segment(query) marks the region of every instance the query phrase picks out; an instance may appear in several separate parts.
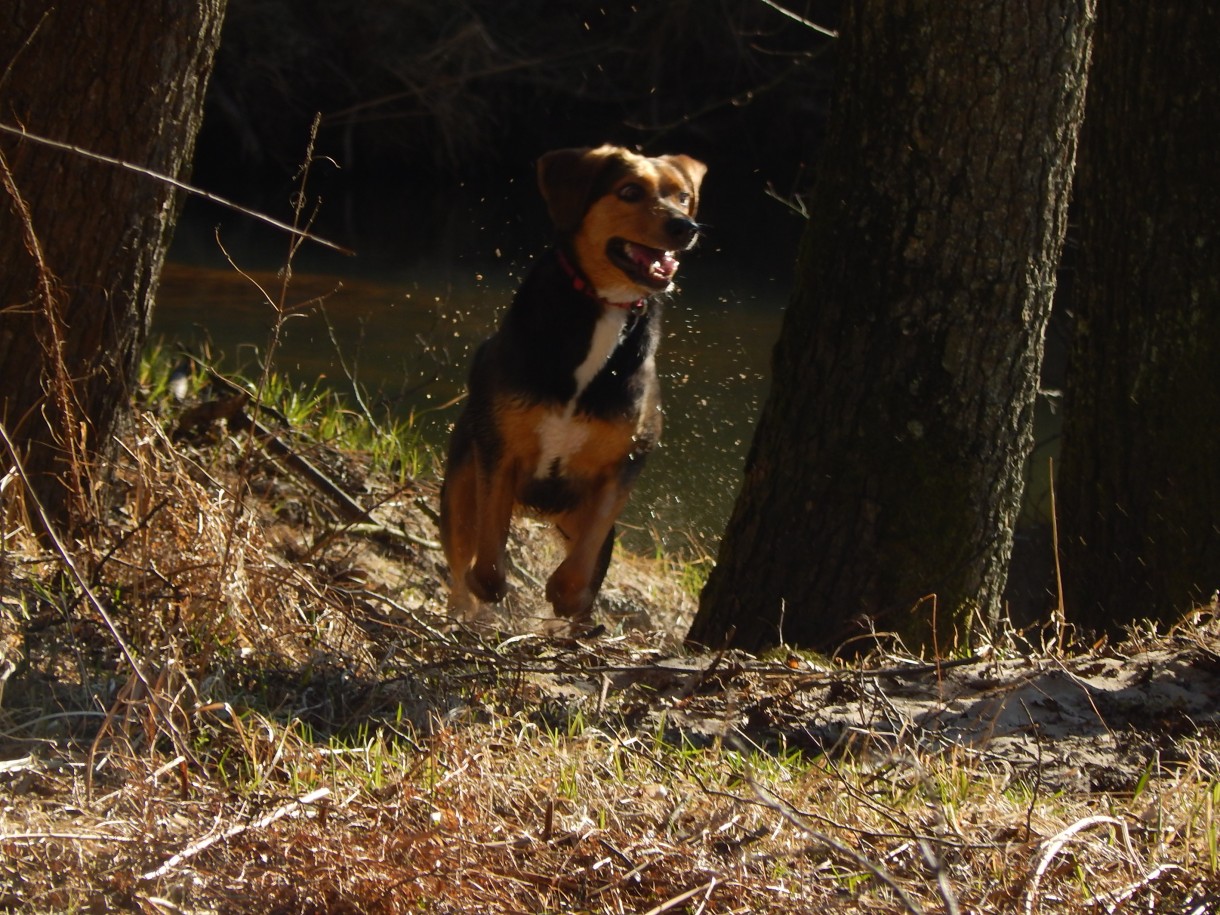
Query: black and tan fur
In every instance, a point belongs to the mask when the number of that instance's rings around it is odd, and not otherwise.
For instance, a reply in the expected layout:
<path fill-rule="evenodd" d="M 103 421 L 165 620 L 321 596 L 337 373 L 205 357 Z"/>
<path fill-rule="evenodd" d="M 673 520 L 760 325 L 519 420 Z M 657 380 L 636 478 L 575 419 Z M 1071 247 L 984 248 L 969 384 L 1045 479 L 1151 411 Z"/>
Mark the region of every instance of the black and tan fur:
<path fill-rule="evenodd" d="M 519 506 L 552 519 L 566 543 L 566 557 L 546 582 L 546 596 L 557 616 L 585 622 L 611 559 L 615 521 L 661 429 L 660 399 L 654 357 L 660 336 L 661 296 L 672 289 L 678 253 L 692 248 L 699 234 L 694 217 L 705 165 L 684 155 L 647 158 L 616 146 L 551 151 L 538 162 L 538 183 L 560 238 L 555 249 L 539 259 L 520 287 L 497 332 L 477 349 L 469 377 L 469 397 L 452 433 L 441 500 L 441 538 L 452 575 L 451 611 L 466 616 L 505 595 L 505 547 L 512 515 Z"/>

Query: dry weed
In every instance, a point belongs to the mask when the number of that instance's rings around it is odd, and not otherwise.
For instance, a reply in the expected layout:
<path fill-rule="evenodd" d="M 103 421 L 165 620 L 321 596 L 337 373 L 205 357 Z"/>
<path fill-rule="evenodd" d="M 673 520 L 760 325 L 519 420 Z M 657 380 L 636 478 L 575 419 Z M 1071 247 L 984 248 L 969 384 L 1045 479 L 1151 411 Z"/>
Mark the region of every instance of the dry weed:
<path fill-rule="evenodd" d="M 83 576 L 76 582 L 32 534 L 24 507 L 6 475 L 0 567 L 0 769 L 0 908 L 13 911 L 485 913 L 1106 912 L 1215 911 L 1220 847 L 1215 744 L 1207 729 L 1174 721 L 1176 756 L 1145 755 L 1109 788 L 1005 760 L 992 746 L 930 737 L 898 703 L 918 677 L 950 708 L 949 668 L 874 657 L 901 672 L 736 655 L 685 656 L 656 624 L 689 612 L 689 600 L 659 560 L 616 561 L 608 588 L 611 631 L 592 641 L 551 640 L 529 631 L 482 635 L 449 627 L 442 614 L 443 578 L 425 507 L 435 495 L 426 481 L 402 493 L 363 474 L 360 455 L 338 455 L 296 439 L 318 462 L 347 462 L 346 479 L 368 491 L 390 491 L 370 526 L 354 531 L 313 491 L 221 428 L 194 442 L 174 441 L 154 414 L 141 414 L 113 472 L 117 504 L 103 530 L 67 549 Z M 844 725 L 837 745 L 813 724 L 836 702 L 872 703 L 868 727 Z M 1172 636 L 1198 658 L 1218 644 L 1209 620 Z M 524 526 L 519 558 L 535 556 L 536 530 Z M 1012 659 L 955 668 L 976 679 Z M 521 591 L 542 573 L 522 567 Z"/>

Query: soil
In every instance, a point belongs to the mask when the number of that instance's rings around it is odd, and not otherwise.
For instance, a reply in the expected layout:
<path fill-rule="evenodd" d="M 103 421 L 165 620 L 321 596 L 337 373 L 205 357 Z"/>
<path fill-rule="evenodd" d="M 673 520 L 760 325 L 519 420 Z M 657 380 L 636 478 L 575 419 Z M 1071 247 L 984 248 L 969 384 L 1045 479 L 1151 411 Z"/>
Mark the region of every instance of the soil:
<path fill-rule="evenodd" d="M 611 711 L 650 731 L 665 730 L 673 742 L 699 744 L 720 740 L 852 758 L 880 765 L 905 751 L 951 754 L 964 763 L 1055 792 L 1130 791 L 1140 780 L 1190 762 L 1220 774 L 1220 760 L 1210 739 L 1220 734 L 1220 621 L 1216 606 L 1205 608 L 1168 634 L 1134 632 L 1123 643 L 1056 648 L 1050 628 L 1014 633 L 971 656 L 938 662 L 878 650 L 861 662 L 832 662 L 797 651 L 776 651 L 763 658 L 737 652 L 691 653 L 680 644 L 696 603 L 673 582 L 672 568 L 618 552 L 597 605 L 602 627 L 589 638 L 567 639 L 547 635 L 548 608 L 540 601 L 541 583 L 558 558 L 542 524 L 524 520 L 515 527 L 511 552 L 516 564 L 510 596 L 491 620 L 504 662 L 523 664 L 540 701 L 551 706 L 593 707 L 601 715 Z M 445 569 L 437 560 L 435 594 L 443 595 Z"/>
<path fill-rule="evenodd" d="M 637 632 L 625 637 L 549 643 L 550 648 L 527 653 L 530 678 L 542 702 L 616 709 L 646 733 L 664 730 L 670 743 L 699 745 L 721 741 L 852 759 L 879 767 L 906 753 L 952 755 L 958 763 L 1048 790 L 1078 793 L 1131 790 L 1143 779 L 1189 763 L 1220 774 L 1214 739 L 1220 731 L 1220 640 L 1210 626 L 1195 626 L 1169 636 L 1095 648 L 1083 653 L 992 651 L 991 655 L 936 663 L 878 655 L 865 665 L 828 665 L 795 653 L 769 661 L 734 652 L 694 655 L 648 647 L 648 638 L 664 639 L 669 633 Z"/>

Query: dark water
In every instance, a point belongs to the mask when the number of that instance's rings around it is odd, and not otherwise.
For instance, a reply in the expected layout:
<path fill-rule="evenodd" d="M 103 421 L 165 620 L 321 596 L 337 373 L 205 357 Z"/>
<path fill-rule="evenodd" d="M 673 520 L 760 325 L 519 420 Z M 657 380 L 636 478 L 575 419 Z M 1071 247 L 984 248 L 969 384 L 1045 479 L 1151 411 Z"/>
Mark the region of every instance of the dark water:
<path fill-rule="evenodd" d="M 531 260 L 549 244 L 547 228 L 502 200 L 490 202 L 472 197 L 445 206 L 440 220 L 432 204 L 423 218 L 398 219 L 388 230 L 356 245 L 360 256 L 346 259 L 306 244 L 297 255 L 285 302 L 306 307 L 289 322 L 274 366 L 304 385 L 320 380 L 340 390 L 351 387 L 342 364 L 380 405 L 414 419 L 426 438 L 441 450 L 459 406 L 445 406 L 461 393 L 471 348 L 492 330 Z M 743 461 L 768 381 L 770 353 L 791 286 L 791 266 L 800 224 L 760 194 L 757 200 L 717 213 L 703 245 L 683 258 L 678 293 L 665 308 L 665 335 L 657 362 L 663 379 L 665 426 L 662 443 L 642 477 L 623 520 L 634 548 L 683 547 L 692 539 L 714 549 L 737 493 Z M 227 369 L 242 367 L 253 376 L 258 355 L 266 351 L 274 310 L 257 288 L 227 263 L 215 236 L 243 270 L 252 271 L 276 300 L 282 282 L 273 273 L 286 258 L 287 240 L 244 219 L 197 208 L 184 214 L 159 294 L 152 332 L 169 342 L 191 345 L 206 338 Z M 717 232 L 716 222 L 742 225 L 755 206 L 763 232 Z M 349 244 L 341 228 L 327 236 Z M 326 297 L 322 307 L 307 304 L 316 297 Z"/>

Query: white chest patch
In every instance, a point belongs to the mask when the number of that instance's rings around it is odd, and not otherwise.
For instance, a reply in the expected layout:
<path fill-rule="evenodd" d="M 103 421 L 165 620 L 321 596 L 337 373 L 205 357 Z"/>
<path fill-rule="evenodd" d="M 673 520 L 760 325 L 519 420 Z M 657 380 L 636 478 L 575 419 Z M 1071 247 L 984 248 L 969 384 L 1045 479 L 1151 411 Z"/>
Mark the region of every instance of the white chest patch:
<path fill-rule="evenodd" d="M 536 478 L 546 478 L 557 461 L 561 473 L 569 457 L 582 447 L 589 435 L 588 425 L 574 419 L 576 403 L 587 386 L 604 366 L 621 340 L 627 317 L 626 309 L 605 309 L 595 326 L 587 356 L 574 370 L 575 392 L 563 408 L 547 414 L 540 422 L 537 428 L 540 452 L 535 474 Z"/>
<path fill-rule="evenodd" d="M 620 342 L 627 317 L 627 310 L 619 308 L 606 308 L 594 328 L 587 356 L 575 371 L 576 390 L 573 397 L 573 401 L 578 398 L 589 383 L 604 366 L 611 355 Z"/>
<path fill-rule="evenodd" d="M 575 420 L 570 406 L 563 411 L 549 413 L 540 422 L 537 429 L 540 448 L 539 461 L 535 471 L 535 478 L 547 478 L 556 463 L 561 474 L 570 456 L 578 452 L 588 438 L 589 428 L 587 424 Z"/>

